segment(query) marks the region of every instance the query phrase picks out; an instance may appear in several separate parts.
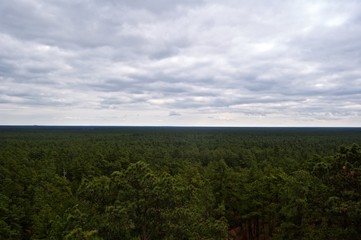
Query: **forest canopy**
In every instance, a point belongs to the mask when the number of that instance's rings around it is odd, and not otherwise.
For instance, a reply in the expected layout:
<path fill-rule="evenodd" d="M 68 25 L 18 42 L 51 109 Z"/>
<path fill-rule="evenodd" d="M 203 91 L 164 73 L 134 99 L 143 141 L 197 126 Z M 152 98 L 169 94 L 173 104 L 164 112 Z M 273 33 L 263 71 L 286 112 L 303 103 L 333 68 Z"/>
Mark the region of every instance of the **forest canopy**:
<path fill-rule="evenodd" d="M 136 127 L 0 127 L 0 239 L 207 239 L 356 239 L 360 239 L 361 233 L 361 128 L 176 128 Z"/>

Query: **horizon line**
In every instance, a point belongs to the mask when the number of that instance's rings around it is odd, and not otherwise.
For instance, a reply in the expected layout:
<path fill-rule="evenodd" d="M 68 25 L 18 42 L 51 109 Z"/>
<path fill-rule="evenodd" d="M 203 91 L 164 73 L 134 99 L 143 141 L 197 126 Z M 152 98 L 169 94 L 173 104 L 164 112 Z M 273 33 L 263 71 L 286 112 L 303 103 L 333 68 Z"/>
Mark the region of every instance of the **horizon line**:
<path fill-rule="evenodd" d="M 258 126 L 246 125 L 242 126 L 232 125 L 63 125 L 53 124 L 55 125 L 49 124 L 0 124 L 0 127 L 141 127 L 164 128 L 196 128 L 194 127 L 201 128 L 361 128 L 361 126 L 291 126 L 293 125 L 287 126 Z"/>

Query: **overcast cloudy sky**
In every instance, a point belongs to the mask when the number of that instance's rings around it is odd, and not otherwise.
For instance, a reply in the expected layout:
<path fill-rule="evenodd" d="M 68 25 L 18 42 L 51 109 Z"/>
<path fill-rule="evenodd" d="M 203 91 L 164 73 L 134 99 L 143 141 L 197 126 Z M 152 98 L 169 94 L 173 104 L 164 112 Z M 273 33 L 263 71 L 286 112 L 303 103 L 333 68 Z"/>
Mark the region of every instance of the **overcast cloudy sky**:
<path fill-rule="evenodd" d="M 102 125 L 173 125 L 240 126 L 361 126 L 361 0 L 331 1 L 303 0 L 297 1 L 269 0 L 53 0 L 0 0 L 0 124 Z"/>

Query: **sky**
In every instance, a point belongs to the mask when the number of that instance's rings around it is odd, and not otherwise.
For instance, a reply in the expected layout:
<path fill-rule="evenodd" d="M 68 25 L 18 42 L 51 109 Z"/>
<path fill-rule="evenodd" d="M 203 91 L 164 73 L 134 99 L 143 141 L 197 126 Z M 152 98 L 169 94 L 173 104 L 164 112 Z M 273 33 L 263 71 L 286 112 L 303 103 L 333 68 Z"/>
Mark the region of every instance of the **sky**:
<path fill-rule="evenodd" d="M 0 125 L 96 125 L 131 126 L 328 126 L 361 127 L 361 1 L 357 0 L 298 0 L 151 0 L 0 0 Z"/>

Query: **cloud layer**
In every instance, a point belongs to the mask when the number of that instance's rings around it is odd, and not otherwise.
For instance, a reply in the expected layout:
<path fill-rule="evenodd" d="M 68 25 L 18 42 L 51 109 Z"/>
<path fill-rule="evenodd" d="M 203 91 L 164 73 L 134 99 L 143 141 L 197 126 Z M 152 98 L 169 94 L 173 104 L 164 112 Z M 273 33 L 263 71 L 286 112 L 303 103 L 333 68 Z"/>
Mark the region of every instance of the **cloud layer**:
<path fill-rule="evenodd" d="M 357 1 L 289 1 L 273 0 L 241 1 L 227 0 L 167 1 L 163 0 L 141 1 L 51 0 L 3 0 L 0 7 L 0 124 L 61 124 L 128 125 L 198 125 L 257 126 L 361 126 L 361 3 Z"/>

